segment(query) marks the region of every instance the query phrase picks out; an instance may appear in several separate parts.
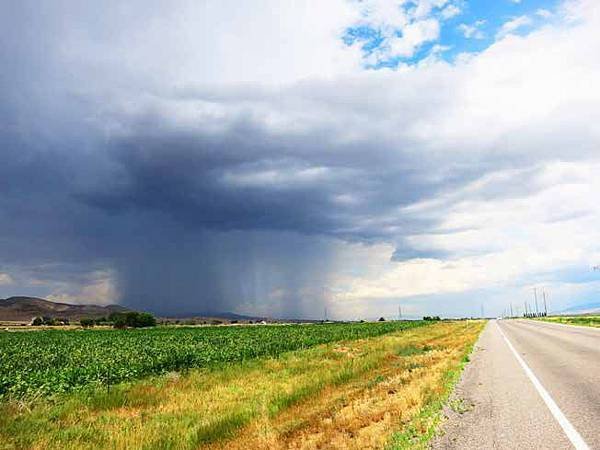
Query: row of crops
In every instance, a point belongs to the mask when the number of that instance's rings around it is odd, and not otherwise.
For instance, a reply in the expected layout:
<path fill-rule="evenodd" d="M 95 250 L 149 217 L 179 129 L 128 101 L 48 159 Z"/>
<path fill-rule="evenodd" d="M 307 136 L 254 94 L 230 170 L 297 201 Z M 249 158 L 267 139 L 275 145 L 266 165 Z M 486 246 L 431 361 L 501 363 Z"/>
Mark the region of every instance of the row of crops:
<path fill-rule="evenodd" d="M 324 343 L 372 337 L 395 331 L 421 326 L 423 321 L 401 322 L 259 326 L 175 328 L 171 327 L 131 330 L 53 330 L 29 332 L 0 332 L 0 399 L 53 395 L 76 390 L 92 385 L 106 385 L 150 375 L 191 368 L 205 367 L 228 362 L 236 362 L 263 356 L 275 357 L 286 351 L 301 349 Z"/>

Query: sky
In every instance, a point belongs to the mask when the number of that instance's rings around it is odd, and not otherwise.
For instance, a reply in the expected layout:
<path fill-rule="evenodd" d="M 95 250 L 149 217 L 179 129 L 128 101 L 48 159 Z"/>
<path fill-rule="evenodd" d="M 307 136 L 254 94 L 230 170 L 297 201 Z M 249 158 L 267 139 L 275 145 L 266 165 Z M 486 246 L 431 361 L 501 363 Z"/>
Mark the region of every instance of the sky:
<path fill-rule="evenodd" d="M 33 295 L 70 303 L 121 304 L 163 315 L 221 311 L 277 317 L 323 318 L 346 319 L 396 317 L 400 305 L 405 316 L 465 316 L 500 315 L 511 303 L 516 313 L 544 289 L 551 311 L 599 300 L 600 272 L 591 269 L 600 263 L 600 3 L 594 0 L 367 0 L 143 1 L 25 1 L 0 3 L 0 296 Z"/>

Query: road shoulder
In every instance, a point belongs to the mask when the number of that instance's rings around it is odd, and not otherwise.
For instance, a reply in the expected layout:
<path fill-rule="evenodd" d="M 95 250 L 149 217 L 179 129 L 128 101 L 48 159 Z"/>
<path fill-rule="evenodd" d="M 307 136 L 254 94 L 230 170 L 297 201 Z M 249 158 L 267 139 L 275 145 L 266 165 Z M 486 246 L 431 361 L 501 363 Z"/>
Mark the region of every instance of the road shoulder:
<path fill-rule="evenodd" d="M 490 321 L 483 332 L 473 351 L 470 364 L 466 367 L 461 378 L 444 411 L 446 418 L 430 447 L 436 449 L 485 449 L 569 448 L 570 444 L 566 437 L 505 343 L 499 331 L 497 323 Z"/>

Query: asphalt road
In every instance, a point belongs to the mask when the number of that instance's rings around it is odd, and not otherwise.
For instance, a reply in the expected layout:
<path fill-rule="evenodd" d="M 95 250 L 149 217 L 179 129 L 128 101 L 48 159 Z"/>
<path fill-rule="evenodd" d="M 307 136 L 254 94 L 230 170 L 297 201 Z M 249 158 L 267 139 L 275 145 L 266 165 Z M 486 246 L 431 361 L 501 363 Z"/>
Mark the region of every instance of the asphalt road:
<path fill-rule="evenodd" d="M 465 370 L 450 403 L 451 407 L 446 412 L 448 419 L 442 426 L 441 435 L 432 442 L 434 449 L 555 449 L 582 448 L 600 449 L 600 329 L 553 324 L 526 320 L 489 321 L 476 346 L 470 363 Z"/>

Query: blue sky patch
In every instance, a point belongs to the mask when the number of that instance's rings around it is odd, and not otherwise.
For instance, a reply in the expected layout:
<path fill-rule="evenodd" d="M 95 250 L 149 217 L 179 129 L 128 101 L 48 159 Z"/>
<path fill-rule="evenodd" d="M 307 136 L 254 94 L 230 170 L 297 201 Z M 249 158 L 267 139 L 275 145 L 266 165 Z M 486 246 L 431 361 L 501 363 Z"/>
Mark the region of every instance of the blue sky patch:
<path fill-rule="evenodd" d="M 342 37 L 344 44 L 348 46 L 360 46 L 364 59 L 364 67 L 368 69 L 395 68 L 402 64 L 414 64 L 434 54 L 448 61 L 453 61 L 459 54 L 480 52 L 508 34 L 526 34 L 552 20 L 557 0 L 490 0 L 450 1 L 433 8 L 426 14 L 418 12 L 418 0 L 406 2 L 397 2 L 400 19 L 393 17 L 387 22 L 377 10 L 379 4 L 366 1 L 356 1 L 357 8 L 361 8 L 361 20 L 346 29 Z"/>

